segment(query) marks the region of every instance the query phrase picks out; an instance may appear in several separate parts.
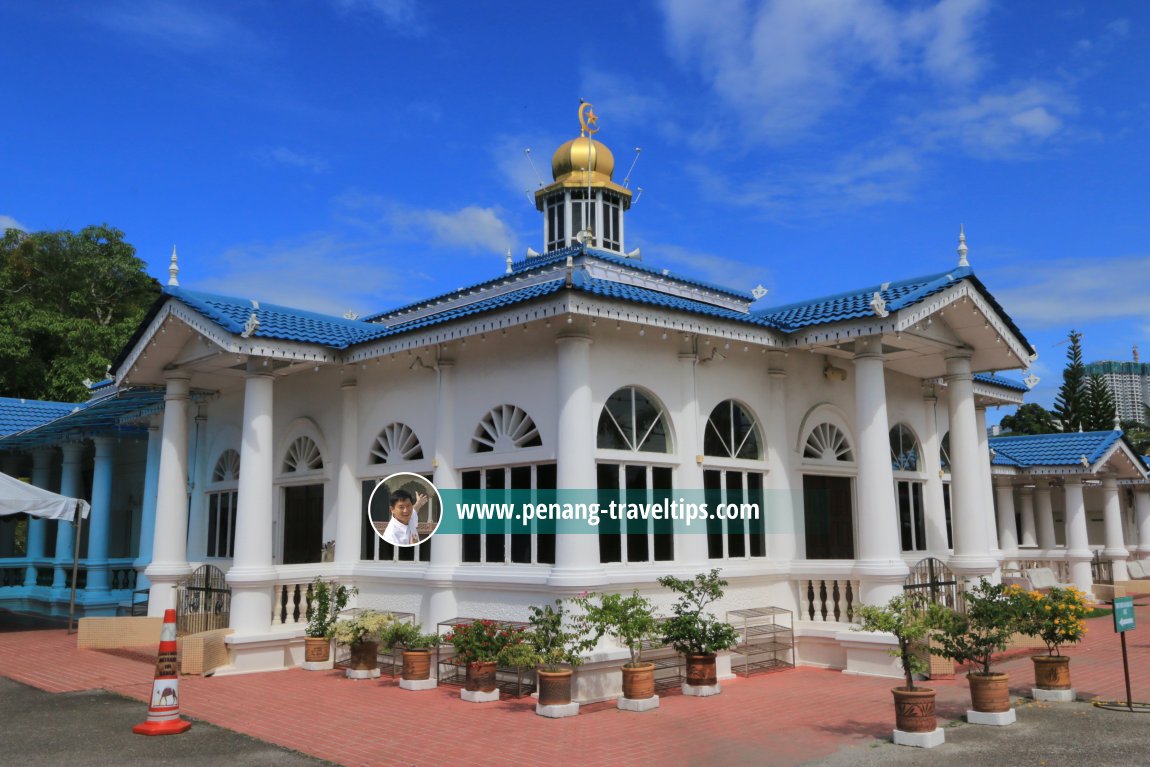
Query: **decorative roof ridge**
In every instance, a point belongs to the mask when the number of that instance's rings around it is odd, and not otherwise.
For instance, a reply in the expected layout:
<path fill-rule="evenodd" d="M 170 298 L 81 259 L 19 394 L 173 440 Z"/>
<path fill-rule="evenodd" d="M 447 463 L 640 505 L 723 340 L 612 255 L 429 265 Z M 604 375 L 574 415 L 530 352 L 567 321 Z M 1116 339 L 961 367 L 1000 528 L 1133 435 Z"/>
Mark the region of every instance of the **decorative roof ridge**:
<path fill-rule="evenodd" d="M 977 372 L 973 374 L 974 379 L 981 382 L 1023 392 L 1029 392 L 1030 388 L 1024 382 L 1015 380 L 1009 377 L 987 372 Z"/>
<path fill-rule="evenodd" d="M 876 292 L 883 293 L 909 285 L 921 283 L 924 287 L 933 286 L 940 282 L 954 282 L 965 277 L 974 275 L 971 267 L 957 267 L 947 271 L 903 279 L 836 293 L 757 310 L 752 313 L 763 315 L 772 315 L 802 307 L 831 302 L 864 294 L 870 294 Z M 917 291 L 901 299 L 890 299 L 887 309 L 892 311 L 914 302 L 909 299 L 922 291 Z"/>
<path fill-rule="evenodd" d="M 1121 430 L 1099 430 L 1101 431 L 1081 432 L 1056 432 L 1044 434 L 1001 434 L 987 438 L 992 441 L 999 440 L 1033 440 L 1067 438 L 1079 438 L 1122 435 Z"/>

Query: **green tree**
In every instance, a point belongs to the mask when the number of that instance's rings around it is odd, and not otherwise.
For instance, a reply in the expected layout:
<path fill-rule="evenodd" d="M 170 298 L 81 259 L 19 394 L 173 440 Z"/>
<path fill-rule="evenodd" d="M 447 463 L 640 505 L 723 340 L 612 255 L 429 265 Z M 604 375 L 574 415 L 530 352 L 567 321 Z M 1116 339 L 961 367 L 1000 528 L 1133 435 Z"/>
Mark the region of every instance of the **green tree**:
<path fill-rule="evenodd" d="M 1014 414 L 1002 418 L 1001 425 L 1004 430 L 1009 430 L 1012 434 L 1027 435 L 1056 433 L 1060 431 L 1052 413 L 1037 403 L 1028 403 L 1020 406 Z"/>
<path fill-rule="evenodd" d="M 1086 413 L 1088 390 L 1087 378 L 1083 361 L 1081 345 L 1082 334 L 1072 329 L 1069 334 L 1070 346 L 1067 353 L 1067 363 L 1063 373 L 1063 381 L 1056 399 L 1053 412 L 1060 422 L 1062 432 L 1076 432 L 1083 428 Z"/>
<path fill-rule="evenodd" d="M 1115 401 L 1102 375 L 1094 374 L 1088 378 L 1086 409 L 1086 414 L 1083 427 L 1085 431 L 1107 431 L 1115 428 L 1114 424 L 1117 416 Z"/>
<path fill-rule="evenodd" d="M 83 379 L 102 380 L 110 363 L 130 337 L 151 303 L 160 293 L 159 283 L 145 273 L 145 263 L 135 256 L 135 248 L 123 240 L 123 232 L 105 225 L 87 227 L 78 232 L 64 231 L 25 232 L 9 228 L 0 239 L 0 395 L 66 401 L 83 400 L 87 395 Z"/>

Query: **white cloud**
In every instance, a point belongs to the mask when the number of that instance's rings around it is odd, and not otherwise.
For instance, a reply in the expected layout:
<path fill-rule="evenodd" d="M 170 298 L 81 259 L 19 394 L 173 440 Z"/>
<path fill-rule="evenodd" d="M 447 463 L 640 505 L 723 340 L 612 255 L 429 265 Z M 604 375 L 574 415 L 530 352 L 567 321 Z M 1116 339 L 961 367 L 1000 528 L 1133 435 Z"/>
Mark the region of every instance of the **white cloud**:
<path fill-rule="evenodd" d="M 667 35 L 672 54 L 685 66 L 692 67 L 713 86 L 720 99 L 762 138 L 775 141 L 793 140 L 835 108 L 862 97 L 868 85 L 925 79 L 949 86 L 971 83 L 984 67 L 976 45 L 978 30 L 988 8 L 985 0 L 944 0 L 924 9 L 901 12 L 881 0 L 769 0 L 757 4 L 742 0 L 718 0 L 704 4 L 685 0 L 663 0 Z"/>
<path fill-rule="evenodd" d="M 760 265 L 747 263 L 701 251 L 661 243 L 639 242 L 646 264 L 659 268 L 666 266 L 678 276 L 702 280 L 732 289 L 748 292 L 760 284 L 770 287 L 774 278 L 770 270 Z"/>
<path fill-rule="evenodd" d="M 365 315 L 390 302 L 386 297 L 393 294 L 402 279 L 386 265 L 385 255 L 375 242 L 347 240 L 336 235 L 317 233 L 271 243 L 247 243 L 230 247 L 212 261 L 213 267 L 207 278 L 198 279 L 195 254 L 181 253 L 181 284 L 186 287 L 341 316 L 349 309 Z"/>
<path fill-rule="evenodd" d="M 309 170 L 315 173 L 322 173 L 327 171 L 329 166 L 326 160 L 317 156 L 303 154 L 281 146 L 279 147 L 269 147 L 258 150 L 255 154 L 257 158 L 266 163 L 274 163 Z"/>
<path fill-rule="evenodd" d="M 9 228 L 23 231 L 27 231 L 27 227 L 11 216 L 0 214 L 0 235 Z"/>
<path fill-rule="evenodd" d="M 426 27 L 421 17 L 414 0 L 332 0 L 335 6 L 343 12 L 365 12 L 376 16 L 397 33 L 416 36 L 426 33 Z"/>
<path fill-rule="evenodd" d="M 1120 319 L 1144 321 L 1147 314 L 1147 297 L 1150 293 L 1150 254 L 1126 257 L 1090 258 L 1035 264 L 1019 264 L 1006 268 L 987 270 L 996 275 L 996 282 L 1007 282 L 1011 287 L 996 290 L 995 296 L 1017 321 L 1042 327 L 1061 326 L 1094 321 Z"/>
<path fill-rule="evenodd" d="M 234 20 L 206 9 L 200 5 L 172 0 L 160 0 L 151 3 L 121 2 L 91 13 L 97 21 L 112 29 L 151 44 L 183 51 L 197 51 L 227 47 L 233 53 L 239 49 L 251 49 L 260 47 L 255 38 Z"/>
<path fill-rule="evenodd" d="M 445 247 L 483 253 L 503 253 L 509 248 L 516 249 L 516 237 L 512 228 L 505 222 L 502 210 L 471 205 L 455 210 L 444 210 L 409 206 L 379 195 L 350 191 L 340 196 L 336 201 L 338 216 L 343 222 L 380 237 L 400 237 L 437 247 Z"/>

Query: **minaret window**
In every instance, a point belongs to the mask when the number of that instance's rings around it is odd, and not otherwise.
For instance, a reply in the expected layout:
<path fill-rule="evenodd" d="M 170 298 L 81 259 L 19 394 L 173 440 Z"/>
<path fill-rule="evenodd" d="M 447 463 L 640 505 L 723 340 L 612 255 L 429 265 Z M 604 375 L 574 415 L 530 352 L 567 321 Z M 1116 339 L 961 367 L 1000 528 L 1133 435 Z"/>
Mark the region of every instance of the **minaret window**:
<path fill-rule="evenodd" d="M 604 200 L 603 221 L 603 230 L 601 238 L 601 246 L 609 250 L 622 251 L 620 220 L 620 207 L 617 199 L 607 198 Z"/>
<path fill-rule="evenodd" d="M 565 200 L 561 197 L 552 199 L 548 206 L 548 239 L 545 250 L 550 251 L 562 248 L 567 246 L 564 211 L 565 207 Z"/>

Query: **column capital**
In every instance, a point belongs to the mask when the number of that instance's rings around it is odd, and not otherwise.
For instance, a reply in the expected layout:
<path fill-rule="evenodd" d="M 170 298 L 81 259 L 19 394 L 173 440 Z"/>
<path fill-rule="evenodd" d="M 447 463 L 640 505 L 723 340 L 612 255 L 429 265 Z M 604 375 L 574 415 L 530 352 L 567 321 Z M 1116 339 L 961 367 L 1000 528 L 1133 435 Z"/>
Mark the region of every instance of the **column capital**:
<path fill-rule="evenodd" d="M 881 338 L 872 336 L 858 339 L 855 342 L 854 360 L 876 358 L 882 361 L 883 357 Z"/>
<path fill-rule="evenodd" d="M 344 380 L 341 384 L 341 389 L 346 390 L 353 390 L 357 388 L 358 382 L 356 378 L 350 378 Z"/>
<path fill-rule="evenodd" d="M 96 454 L 96 458 L 109 457 L 117 440 L 113 437 L 105 436 L 96 436 L 91 439 L 95 447 Z"/>
<path fill-rule="evenodd" d="M 582 333 L 577 331 L 568 331 L 560 333 L 555 336 L 555 342 L 561 345 L 565 342 L 575 342 L 584 343 L 590 345 L 593 341 L 592 336 L 586 333 Z"/>
<path fill-rule="evenodd" d="M 60 445 L 63 457 L 63 463 L 77 463 L 82 457 L 85 447 L 84 442 L 65 442 Z"/>
<path fill-rule="evenodd" d="M 1100 474 L 1101 483 L 1104 488 L 1109 491 L 1117 491 L 1117 477 L 1114 473 L 1106 473 Z"/>
<path fill-rule="evenodd" d="M 1029 495 L 1033 495 L 1036 487 L 1029 485 L 1024 485 L 1019 487 L 1020 493 L 1024 496 Z"/>
<path fill-rule="evenodd" d="M 946 371 L 944 378 L 947 382 L 956 381 L 972 380 L 972 372 L 971 363 L 972 353 L 967 350 L 955 350 L 945 355 Z"/>

